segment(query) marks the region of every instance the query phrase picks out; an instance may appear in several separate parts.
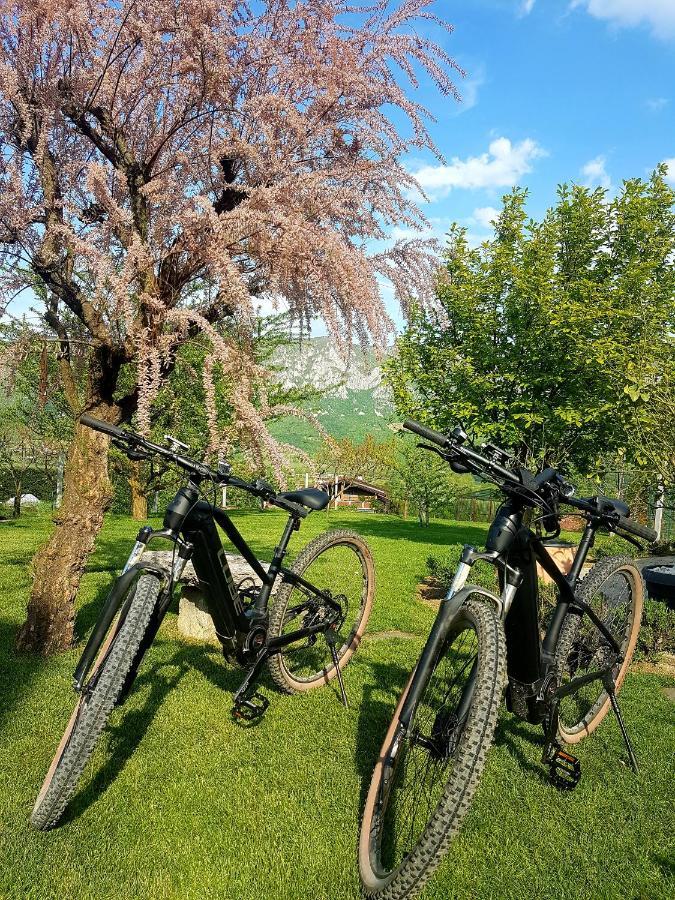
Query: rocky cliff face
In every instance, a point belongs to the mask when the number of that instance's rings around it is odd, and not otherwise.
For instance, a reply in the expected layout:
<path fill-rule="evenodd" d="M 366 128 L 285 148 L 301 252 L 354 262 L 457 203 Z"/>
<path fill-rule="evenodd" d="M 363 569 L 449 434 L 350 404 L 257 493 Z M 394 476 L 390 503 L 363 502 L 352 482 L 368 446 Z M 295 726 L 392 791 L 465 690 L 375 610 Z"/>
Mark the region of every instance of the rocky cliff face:
<path fill-rule="evenodd" d="M 348 437 L 355 442 L 362 441 L 370 433 L 380 440 L 386 440 L 391 437 L 387 427 L 393 412 L 390 391 L 382 381 L 382 373 L 373 354 L 354 349 L 349 360 L 343 360 L 328 337 L 304 340 L 301 345 L 292 345 L 279 349 L 272 361 L 277 370 L 275 378 L 288 388 L 312 387 L 321 392 L 320 398 L 306 404 L 306 408 L 317 416 L 325 429 L 336 438 Z M 308 424 L 296 419 L 286 418 L 270 424 L 270 430 L 274 436 L 311 453 L 322 443 L 318 432 Z"/>
<path fill-rule="evenodd" d="M 389 391 L 382 383 L 382 374 L 374 355 L 354 347 L 350 359 L 344 360 L 328 337 L 307 339 L 300 345 L 280 348 L 272 361 L 279 370 L 279 379 L 286 388 L 310 386 L 325 393 L 325 398 L 347 399 L 352 392 L 368 391 L 383 405 L 389 405 Z"/>

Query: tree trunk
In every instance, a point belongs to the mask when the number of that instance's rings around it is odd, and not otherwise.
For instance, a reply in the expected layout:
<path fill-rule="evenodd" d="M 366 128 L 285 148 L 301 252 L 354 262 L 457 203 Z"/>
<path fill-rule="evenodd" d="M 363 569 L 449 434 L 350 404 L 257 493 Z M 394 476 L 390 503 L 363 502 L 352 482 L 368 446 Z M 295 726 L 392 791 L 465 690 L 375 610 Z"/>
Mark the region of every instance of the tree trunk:
<path fill-rule="evenodd" d="M 18 481 L 15 485 L 15 491 L 13 501 L 13 518 L 19 518 L 21 514 L 22 483 Z"/>
<path fill-rule="evenodd" d="M 28 606 L 27 619 L 20 631 L 17 640 L 18 649 L 47 655 L 67 649 L 73 642 L 75 600 L 83 570 L 112 497 L 107 464 L 108 437 L 77 423 L 66 465 L 63 503 L 55 520 L 57 527 L 48 541 L 38 552 L 33 561 L 33 586 Z M 111 421 L 116 418 L 114 409 L 99 406 L 90 409 L 93 416 Z"/>
<path fill-rule="evenodd" d="M 148 507 L 147 498 L 142 487 L 140 467 L 140 461 L 132 461 L 129 482 L 131 490 L 131 515 L 134 520 L 146 520 L 148 516 Z"/>

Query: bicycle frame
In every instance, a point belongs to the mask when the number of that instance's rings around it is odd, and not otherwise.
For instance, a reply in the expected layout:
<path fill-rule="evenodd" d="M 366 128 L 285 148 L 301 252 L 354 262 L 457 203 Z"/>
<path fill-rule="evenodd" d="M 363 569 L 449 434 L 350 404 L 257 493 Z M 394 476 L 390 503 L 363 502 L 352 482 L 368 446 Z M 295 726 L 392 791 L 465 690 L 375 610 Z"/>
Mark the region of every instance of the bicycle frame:
<path fill-rule="evenodd" d="M 620 649 L 613 636 L 591 608 L 575 596 L 575 588 L 597 531 L 602 523 L 600 518 L 589 516 L 568 576 L 562 573 L 548 552 L 545 545 L 523 522 L 524 507 L 515 500 L 508 500 L 502 505 L 489 530 L 484 552 L 468 545 L 464 547 L 453 581 L 440 608 L 417 667 L 399 718 L 401 725 L 407 728 L 431 670 L 441 652 L 453 622 L 467 596 L 479 594 L 494 605 L 504 624 L 509 682 L 508 706 L 532 722 L 543 722 L 546 712 L 541 689 L 546 679 L 552 672 L 555 651 L 563 621 L 570 607 L 587 614 L 616 652 Z M 553 580 L 559 590 L 559 597 L 543 641 L 539 631 L 539 598 L 537 562 Z M 465 587 L 472 567 L 480 559 L 496 566 L 499 572 L 501 596 L 476 586 Z M 468 707 L 475 673 L 471 674 L 464 700 Z M 608 674 L 603 670 L 593 675 L 600 680 Z M 567 694 L 575 689 L 575 682 L 566 686 Z"/>
<path fill-rule="evenodd" d="M 112 588 L 73 675 L 74 690 L 81 692 L 92 664 L 117 613 L 126 614 L 122 603 L 135 579 L 147 571 L 162 579 L 163 589 L 140 648 L 138 662 L 152 642 L 171 603 L 174 585 L 179 581 L 188 560 L 192 562 L 218 637 L 226 654 L 238 653 L 242 662 L 252 662 L 257 671 L 264 660 L 288 645 L 325 630 L 330 623 L 325 621 L 298 629 L 271 640 L 267 639 L 265 626 L 268 603 L 277 578 L 298 587 L 306 594 L 319 599 L 339 615 L 341 608 L 329 595 L 282 565 L 293 531 L 299 529 L 299 515 L 291 513 L 266 571 L 225 510 L 199 499 L 199 486 L 191 481 L 187 487 L 181 488 L 167 508 L 162 530 L 153 530 L 149 525 L 141 528 L 124 569 Z M 261 587 L 251 608 L 245 608 L 236 585 L 215 523 L 220 526 L 260 580 Z M 150 541 L 169 540 L 176 547 L 171 571 L 142 558 Z"/>

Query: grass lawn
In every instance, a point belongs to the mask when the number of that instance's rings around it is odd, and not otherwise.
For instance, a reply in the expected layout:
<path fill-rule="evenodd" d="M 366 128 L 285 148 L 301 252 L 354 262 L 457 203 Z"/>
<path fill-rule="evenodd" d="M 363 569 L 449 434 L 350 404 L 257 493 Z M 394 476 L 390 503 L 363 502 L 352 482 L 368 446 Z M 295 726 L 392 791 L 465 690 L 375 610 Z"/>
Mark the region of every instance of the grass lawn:
<path fill-rule="evenodd" d="M 385 726 L 433 618 L 433 610 L 415 598 L 415 585 L 424 575 L 427 555 L 458 554 L 461 543 L 482 541 L 484 526 L 437 522 L 427 529 L 387 516 L 367 517 L 339 511 L 310 515 L 291 545 L 294 553 L 324 527 L 355 527 L 370 541 L 376 562 L 377 592 L 368 637 L 345 673 L 351 709 L 342 708 L 333 685 L 305 696 L 282 697 L 266 682 L 263 689 L 272 702 L 266 716 L 252 728 L 239 726 L 230 717 L 231 695 L 243 676 L 214 649 L 187 643 L 176 634 L 175 615 L 168 616 L 125 706 L 115 711 L 59 830 L 41 835 L 27 825 L 36 793 L 74 705 L 70 682 L 78 651 L 47 660 L 15 655 L 12 642 L 23 615 L 29 587 L 29 560 L 51 527 L 46 519 L 30 516 L 0 528 L 0 898 L 203 898 L 340 900 L 359 897 L 355 851 L 360 807 Z M 625 755 L 617 726 L 611 718 L 579 750 L 584 775 L 576 792 L 561 795 L 542 778 L 540 729 L 521 722 L 504 711 L 477 798 L 462 833 L 423 896 L 430 898 L 668 898 L 675 896 L 673 869 L 673 766 L 675 705 L 662 694 L 665 677 L 632 673 L 621 695 L 642 772 L 636 778 L 624 764 Z M 108 519 L 83 581 L 78 610 L 78 634 L 88 634 L 115 570 L 125 558 L 138 525 L 125 518 Z M 283 524 L 281 513 L 235 512 L 237 523 L 261 554 L 270 554 Z M 387 637 L 396 630 L 415 637 Z"/>

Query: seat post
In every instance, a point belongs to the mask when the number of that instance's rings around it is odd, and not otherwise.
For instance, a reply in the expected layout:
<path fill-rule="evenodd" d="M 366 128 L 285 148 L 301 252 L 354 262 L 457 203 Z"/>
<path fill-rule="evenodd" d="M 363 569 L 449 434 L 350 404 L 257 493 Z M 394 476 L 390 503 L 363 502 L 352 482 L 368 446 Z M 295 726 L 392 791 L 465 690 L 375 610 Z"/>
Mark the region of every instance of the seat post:
<path fill-rule="evenodd" d="M 284 559 L 293 531 L 298 530 L 299 526 L 298 517 L 291 513 L 289 516 L 280 540 L 274 551 L 273 557 L 268 570 L 268 582 L 262 586 L 255 603 L 255 609 L 262 612 L 266 609 L 272 586 L 278 574 Z"/>

